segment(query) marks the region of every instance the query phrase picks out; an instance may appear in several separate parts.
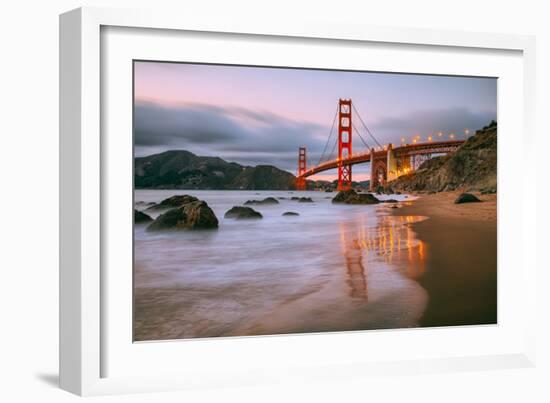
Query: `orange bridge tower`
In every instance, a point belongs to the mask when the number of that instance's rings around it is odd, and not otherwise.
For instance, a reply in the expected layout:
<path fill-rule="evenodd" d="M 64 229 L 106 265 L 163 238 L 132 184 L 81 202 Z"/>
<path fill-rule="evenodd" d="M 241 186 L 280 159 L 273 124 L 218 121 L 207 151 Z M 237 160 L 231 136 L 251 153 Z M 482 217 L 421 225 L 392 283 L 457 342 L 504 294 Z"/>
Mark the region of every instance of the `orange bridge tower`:
<path fill-rule="evenodd" d="M 343 160 L 352 155 L 352 100 L 339 99 L 338 120 L 338 181 L 337 190 L 351 190 L 352 174 L 352 166 L 343 164 Z"/>
<path fill-rule="evenodd" d="M 306 160 L 306 148 L 304 147 L 300 147 L 299 149 L 298 168 L 298 174 L 296 180 L 296 189 L 299 190 L 306 190 L 306 178 L 307 177 L 303 176 L 307 169 Z"/>

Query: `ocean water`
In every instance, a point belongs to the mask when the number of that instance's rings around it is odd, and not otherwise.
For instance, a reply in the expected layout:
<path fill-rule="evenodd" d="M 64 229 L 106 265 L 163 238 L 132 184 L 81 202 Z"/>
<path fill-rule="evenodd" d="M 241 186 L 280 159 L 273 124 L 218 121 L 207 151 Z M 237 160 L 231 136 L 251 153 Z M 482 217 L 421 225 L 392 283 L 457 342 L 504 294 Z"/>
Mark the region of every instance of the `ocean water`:
<path fill-rule="evenodd" d="M 425 218 L 414 216 L 392 216 L 388 204 L 351 206 L 330 203 L 336 193 L 272 191 L 249 191 L 135 190 L 136 209 L 144 210 L 147 202 L 157 202 L 176 194 L 190 194 L 207 202 L 219 219 L 218 230 L 163 232 L 147 232 L 144 225 L 136 225 L 134 249 L 134 335 L 136 340 L 153 340 L 186 338 L 416 327 L 424 311 L 428 296 L 416 280 L 424 271 L 426 245 L 417 239 L 409 224 Z M 265 217 L 260 220 L 236 220 L 223 218 L 226 211 L 251 199 L 262 199 L 269 196 L 279 198 L 279 205 L 251 206 Z M 289 199 L 293 196 L 311 197 L 314 203 L 301 203 Z M 407 201 L 403 195 L 379 196 Z M 298 212 L 299 216 L 281 216 L 286 211 Z"/>

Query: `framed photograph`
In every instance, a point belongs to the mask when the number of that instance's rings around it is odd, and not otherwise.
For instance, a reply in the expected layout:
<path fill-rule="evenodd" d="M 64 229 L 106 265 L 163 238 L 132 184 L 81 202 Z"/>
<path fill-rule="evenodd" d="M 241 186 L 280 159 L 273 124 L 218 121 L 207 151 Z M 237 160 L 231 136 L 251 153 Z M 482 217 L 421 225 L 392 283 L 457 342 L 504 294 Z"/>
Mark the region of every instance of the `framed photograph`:
<path fill-rule="evenodd" d="M 522 189 L 535 189 L 528 167 L 533 147 L 534 39 L 526 36 L 364 27 L 304 21 L 297 25 L 255 20 L 215 22 L 178 14 L 84 8 L 60 16 L 60 205 L 60 382 L 63 389 L 85 395 L 315 380 L 334 380 L 360 376 L 534 366 L 534 312 L 536 268 L 529 235 L 534 233 L 535 218 Z"/>

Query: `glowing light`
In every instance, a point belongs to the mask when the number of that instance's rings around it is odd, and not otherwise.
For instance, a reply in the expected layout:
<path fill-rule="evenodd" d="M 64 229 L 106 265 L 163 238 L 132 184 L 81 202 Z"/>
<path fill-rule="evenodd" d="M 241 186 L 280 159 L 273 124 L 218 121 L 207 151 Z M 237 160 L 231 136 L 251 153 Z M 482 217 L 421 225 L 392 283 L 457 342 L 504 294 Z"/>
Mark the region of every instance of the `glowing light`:
<path fill-rule="evenodd" d="M 452 133 L 448 136 L 452 139 L 454 139 L 455 136 L 454 133 Z"/>
<path fill-rule="evenodd" d="M 432 139 L 432 136 L 429 136 L 428 138 L 428 142 L 429 140 L 431 143 Z"/>
<path fill-rule="evenodd" d="M 438 132 L 437 136 L 438 135 L 440 137 L 444 134 L 442 132 Z"/>

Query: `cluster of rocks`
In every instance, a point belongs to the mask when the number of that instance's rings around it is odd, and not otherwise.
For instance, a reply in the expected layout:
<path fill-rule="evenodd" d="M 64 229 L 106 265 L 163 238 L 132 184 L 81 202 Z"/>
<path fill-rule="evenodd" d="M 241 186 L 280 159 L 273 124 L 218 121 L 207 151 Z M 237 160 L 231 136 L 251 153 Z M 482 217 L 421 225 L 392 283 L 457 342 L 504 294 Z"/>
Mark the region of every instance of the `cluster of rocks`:
<path fill-rule="evenodd" d="M 137 205 L 149 205 L 145 212 L 134 209 L 134 222 L 137 224 L 148 224 L 146 231 L 172 230 L 214 229 L 218 228 L 218 220 L 214 213 L 207 203 L 193 196 L 187 195 L 176 195 L 163 200 L 158 203 L 150 203 L 138 202 Z M 244 219 L 263 219 L 262 214 L 250 207 L 244 206 L 234 206 L 224 214 L 224 218 L 241 220 Z M 279 203 L 274 197 L 268 197 L 262 200 L 249 200 L 244 203 L 246 205 L 270 205 Z M 163 212 L 155 219 L 146 213 L 147 211 L 154 212 Z M 299 216 L 297 212 L 287 211 L 282 214 L 282 216 Z M 295 198 L 301 201 L 307 199 L 306 201 L 312 201 L 311 198 Z"/>
<path fill-rule="evenodd" d="M 355 190 L 352 189 L 344 191 L 340 191 L 332 200 L 332 203 L 357 204 L 377 204 L 381 201 L 373 195 L 369 193 L 357 193 Z"/>
<path fill-rule="evenodd" d="M 173 196 L 149 207 L 145 211 L 165 211 L 153 220 L 148 214 L 134 209 L 134 223 L 141 224 L 151 223 L 147 226 L 147 231 L 170 230 L 195 229 L 216 229 L 218 226 L 218 220 L 214 213 L 207 203 L 189 195 Z"/>

